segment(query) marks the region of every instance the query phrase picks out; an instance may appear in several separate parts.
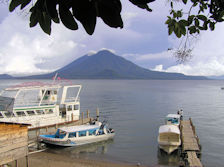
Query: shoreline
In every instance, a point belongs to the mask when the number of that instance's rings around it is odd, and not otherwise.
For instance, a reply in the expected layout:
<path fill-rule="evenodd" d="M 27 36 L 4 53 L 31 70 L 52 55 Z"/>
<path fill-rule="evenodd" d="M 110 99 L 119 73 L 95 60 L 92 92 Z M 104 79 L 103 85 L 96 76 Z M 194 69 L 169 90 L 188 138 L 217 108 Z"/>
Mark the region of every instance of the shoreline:
<path fill-rule="evenodd" d="M 54 154 L 55 153 L 41 152 L 37 152 L 39 153 L 35 153 L 28 155 L 29 167 L 37 167 L 41 166 L 50 167 L 137 167 L 135 166 L 144 167 L 150 167 L 148 166 L 147 166 L 139 164 L 133 164 L 123 163 L 104 161 L 103 159 L 101 160 L 97 160 L 81 158 L 73 157 L 68 157 L 64 155 Z M 25 158 L 23 158 L 19 160 L 18 161 L 19 166 L 26 166 L 26 163 Z M 14 166 L 15 163 L 13 162 L 9 164 L 12 166 Z"/>

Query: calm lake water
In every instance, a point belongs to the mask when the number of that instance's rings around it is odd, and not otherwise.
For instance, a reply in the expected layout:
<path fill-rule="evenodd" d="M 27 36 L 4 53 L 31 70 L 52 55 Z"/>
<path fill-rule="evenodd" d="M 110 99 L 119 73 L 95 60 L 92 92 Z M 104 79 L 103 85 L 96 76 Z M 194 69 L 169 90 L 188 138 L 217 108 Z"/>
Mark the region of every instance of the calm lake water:
<path fill-rule="evenodd" d="M 51 148 L 47 151 L 58 154 L 62 154 L 67 156 L 100 159 L 111 161 L 132 163 L 136 164 L 139 163 L 151 166 L 158 165 L 173 166 L 177 166 L 178 158 L 175 154 L 168 156 L 158 150 L 157 138 L 159 126 L 163 124 L 165 116 L 170 113 L 176 113 L 181 107 L 184 111 L 184 119 L 191 117 L 196 128 L 196 132 L 199 136 L 202 147 L 202 163 L 207 167 L 215 167 L 224 166 L 224 130 L 221 128 L 224 128 L 224 90 L 219 89 L 224 86 L 224 81 L 190 81 L 146 80 L 72 80 L 73 83 L 84 85 L 80 95 L 81 105 L 81 111 L 85 112 L 88 108 L 91 112 L 91 116 L 95 116 L 95 109 L 99 107 L 101 120 L 107 120 L 110 126 L 114 128 L 116 132 L 115 140 L 89 145 L 83 147 L 73 148 L 72 147 L 64 149 L 60 148 Z M 0 88 L 7 87 L 10 85 L 20 83 L 25 81 L 10 80 L 10 81 L 3 80 L 0 84 Z"/>

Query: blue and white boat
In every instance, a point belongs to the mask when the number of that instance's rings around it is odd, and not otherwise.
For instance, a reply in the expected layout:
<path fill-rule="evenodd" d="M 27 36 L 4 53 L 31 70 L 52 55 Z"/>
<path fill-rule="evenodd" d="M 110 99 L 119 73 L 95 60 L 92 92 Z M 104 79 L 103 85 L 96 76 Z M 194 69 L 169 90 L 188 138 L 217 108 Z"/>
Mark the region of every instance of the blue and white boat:
<path fill-rule="evenodd" d="M 114 137 L 115 133 L 113 129 L 108 129 L 105 124 L 97 121 L 93 124 L 83 125 L 66 127 L 58 128 L 56 133 L 53 135 L 40 135 L 39 137 L 39 141 L 49 144 L 57 145 L 62 146 L 77 146 L 91 143 L 98 142 L 106 140 L 111 139 Z"/>
<path fill-rule="evenodd" d="M 165 119 L 165 124 L 170 125 L 174 125 L 179 126 L 180 124 L 181 115 L 177 114 L 168 114 Z"/>

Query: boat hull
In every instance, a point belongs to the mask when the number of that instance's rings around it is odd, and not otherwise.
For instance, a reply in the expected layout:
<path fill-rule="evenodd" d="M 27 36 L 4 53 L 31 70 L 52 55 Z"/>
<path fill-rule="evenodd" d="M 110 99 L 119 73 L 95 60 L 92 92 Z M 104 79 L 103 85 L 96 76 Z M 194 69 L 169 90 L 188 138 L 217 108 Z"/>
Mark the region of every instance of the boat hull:
<path fill-rule="evenodd" d="M 179 145 L 159 145 L 160 149 L 164 150 L 167 154 L 171 154 L 173 152 L 178 149 Z"/>
<path fill-rule="evenodd" d="M 45 143 L 48 144 L 60 146 L 70 147 L 71 146 L 79 146 L 92 143 L 98 142 L 111 139 L 114 137 L 115 133 L 108 133 L 110 134 L 106 134 L 94 136 L 85 137 L 81 137 L 77 139 L 74 139 L 70 138 L 66 140 L 60 139 L 62 140 L 53 138 L 48 138 L 40 136 L 39 139 L 40 141 Z"/>

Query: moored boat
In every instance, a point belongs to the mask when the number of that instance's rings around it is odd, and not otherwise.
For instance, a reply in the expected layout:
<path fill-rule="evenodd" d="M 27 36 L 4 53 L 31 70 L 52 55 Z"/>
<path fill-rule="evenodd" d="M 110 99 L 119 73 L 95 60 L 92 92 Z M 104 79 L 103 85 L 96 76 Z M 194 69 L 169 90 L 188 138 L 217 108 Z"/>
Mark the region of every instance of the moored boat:
<path fill-rule="evenodd" d="M 79 96 L 82 85 L 79 85 L 56 83 L 28 82 L 8 88 L 4 89 L 0 94 L 0 121 L 8 122 L 27 123 L 32 125 L 28 128 L 37 128 L 43 126 L 58 124 L 75 120 L 79 120 L 80 112 L 80 105 Z"/>
<path fill-rule="evenodd" d="M 170 154 L 178 148 L 181 144 L 180 134 L 180 130 L 179 130 L 178 126 L 174 125 L 163 125 L 159 127 L 159 131 L 158 142 L 160 148 L 169 154 Z"/>
<path fill-rule="evenodd" d="M 179 114 L 168 114 L 165 119 L 165 124 L 170 125 L 174 125 L 179 126 L 180 124 L 181 115 Z"/>
<path fill-rule="evenodd" d="M 85 125 L 74 126 L 58 128 L 56 133 L 52 135 L 40 135 L 39 137 L 39 141 L 49 144 L 51 144 L 61 146 L 76 146 L 98 142 L 106 140 L 111 139 L 113 138 L 115 134 L 114 130 L 110 128 L 110 129 L 103 123 L 97 121 L 93 124 L 89 124 Z"/>

